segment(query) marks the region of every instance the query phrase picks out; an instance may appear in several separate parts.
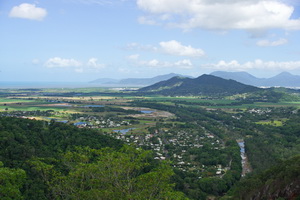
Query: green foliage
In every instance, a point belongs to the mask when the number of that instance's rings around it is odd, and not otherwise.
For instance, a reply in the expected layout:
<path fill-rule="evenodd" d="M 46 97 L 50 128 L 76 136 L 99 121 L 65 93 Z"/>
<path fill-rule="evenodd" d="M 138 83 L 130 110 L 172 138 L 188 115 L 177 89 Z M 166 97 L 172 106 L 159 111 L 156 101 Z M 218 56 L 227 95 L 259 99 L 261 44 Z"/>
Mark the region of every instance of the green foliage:
<path fill-rule="evenodd" d="M 174 174 L 168 163 L 162 163 L 154 168 L 147 169 L 150 165 L 149 161 L 151 160 L 150 152 L 125 146 L 118 151 L 108 148 L 99 150 L 87 148 L 79 148 L 74 152 L 68 152 L 64 154 L 62 159 L 64 164 L 68 169 L 68 173 L 64 175 L 52 172 L 58 176 L 51 178 L 47 181 L 52 192 L 54 199 L 129 199 L 186 199 L 182 193 L 173 190 L 173 186 L 170 182 L 170 177 Z M 49 166 L 45 165 L 43 171 L 49 171 Z"/>
<path fill-rule="evenodd" d="M 92 148 L 113 147 L 117 149 L 121 147 L 123 143 L 118 140 L 100 134 L 96 131 L 86 129 L 79 129 L 73 126 L 60 123 L 52 122 L 49 125 L 47 122 L 5 117 L 0 117 L 0 159 L 6 167 L 18 169 L 26 171 L 27 176 L 24 182 L 24 186 L 21 191 L 25 199 L 35 199 L 39 200 L 44 199 L 52 199 L 49 195 L 49 189 L 46 182 L 53 174 L 50 173 L 53 168 L 58 168 L 61 173 L 65 172 L 59 160 L 61 152 L 74 149 L 78 146 L 87 146 Z M 18 184 L 15 184 L 16 188 L 20 188 Z M 11 196 L 8 192 L 7 196 Z"/>
<path fill-rule="evenodd" d="M 237 185 L 231 190 L 228 196 L 232 197 L 229 199 L 293 199 L 300 196 L 300 192 L 298 187 L 296 186 L 300 184 L 300 156 L 297 156 L 282 162 L 276 165 L 271 168 L 253 176 L 249 176 L 244 179 Z"/>
<path fill-rule="evenodd" d="M 34 156 L 41 157 L 57 157 L 58 153 L 69 149 L 73 149 L 77 146 L 88 146 L 92 148 L 99 148 L 109 146 L 119 148 L 122 146 L 122 142 L 107 136 L 102 135 L 98 132 L 90 129 L 79 129 L 74 126 L 52 121 L 49 125 L 46 121 L 37 121 L 25 119 L 2 117 L 0 120 L 0 158 L 6 166 L 13 167 L 20 167 L 24 161 Z"/>
<path fill-rule="evenodd" d="M 246 144 L 246 151 L 252 166 L 256 171 L 261 171 L 269 168 L 281 160 L 287 159 L 295 155 L 299 154 L 300 150 L 300 138 L 299 140 L 300 126 L 299 122 L 300 118 L 299 115 L 294 114 L 289 117 L 289 119 L 284 121 L 283 125 L 278 127 L 265 125 L 261 126 L 257 125 L 256 130 L 257 133 L 252 137 L 250 137 L 245 140 Z M 280 114 L 276 114 L 276 115 L 280 116 Z"/>
<path fill-rule="evenodd" d="M 187 78 L 181 79 L 183 78 L 175 77 L 170 79 L 166 81 L 162 81 L 158 83 L 140 89 L 139 92 L 154 94 L 158 94 L 174 96 L 199 96 L 204 95 L 219 96 L 234 95 L 232 94 L 258 91 L 263 90 L 256 87 L 247 85 L 231 80 L 226 80 L 215 76 L 209 75 L 203 75 L 194 79 Z"/>
<path fill-rule="evenodd" d="M 174 190 L 174 185 L 170 180 L 174 173 L 169 163 L 161 163 L 153 161 L 153 156 L 151 152 L 128 146 L 123 146 L 121 142 L 110 137 L 102 135 L 95 131 L 87 129 L 81 129 L 61 123 L 57 123 L 53 121 L 49 124 L 45 122 L 5 117 L 0 119 L 0 157 L 5 165 L 16 169 L 0 166 L 0 199 L 8 200 L 13 199 L 43 200 L 50 199 L 146 199 L 186 199 L 184 194 Z"/>
<path fill-rule="evenodd" d="M 184 171 L 170 168 L 170 163 L 161 163 L 153 160 L 154 155 L 149 152 L 125 146 L 119 141 L 103 135 L 96 131 L 88 129 L 81 129 L 53 121 L 47 122 L 1 117 L 0 122 L 0 159 L 6 167 L 0 167 L 0 174 L 6 170 L 14 173 L 23 171 L 26 176 L 20 175 L 19 184 L 15 180 L 16 176 L 0 175 L 8 184 L 0 186 L 3 188 L 0 199 L 140 199 L 184 199 L 185 195 L 192 199 L 205 199 L 212 194 L 218 198 L 228 192 L 224 199 L 248 199 L 263 191 L 271 193 L 279 191 L 290 183 L 295 183 L 294 177 L 299 177 L 299 162 L 286 163 L 277 169 L 273 168 L 264 173 L 260 172 L 300 152 L 300 135 L 299 114 L 295 114 L 296 109 L 287 104 L 283 107 L 271 108 L 279 100 L 287 97 L 281 92 L 269 90 L 255 90 L 243 95 L 235 96 L 235 101 L 226 101 L 222 99 L 223 95 L 235 94 L 237 88 L 246 91 L 232 84 L 232 89 L 222 93 L 220 88 L 212 84 L 208 85 L 206 90 L 199 91 L 195 84 L 191 84 L 187 91 L 177 90 L 182 94 L 219 93 L 205 100 L 191 99 L 187 101 L 183 98 L 167 97 L 163 99 L 155 98 L 151 101 L 140 99 L 132 102 L 132 105 L 168 111 L 175 114 L 176 118 L 157 121 L 156 125 L 148 128 L 149 132 L 156 133 L 149 141 L 155 144 L 159 144 L 159 137 L 164 141 L 168 140 L 167 136 L 164 138 L 160 137 L 158 129 L 180 129 L 196 134 L 212 133 L 221 143 L 217 148 L 209 142 L 200 148 L 188 147 L 180 147 L 180 153 L 184 148 L 193 160 L 191 170 Z M 252 176 L 240 179 L 242 169 L 241 164 L 240 150 L 235 139 L 243 137 L 246 145 L 246 152 L 254 171 Z M 119 117 L 119 113 L 126 114 L 137 114 L 137 111 L 127 110 L 113 106 L 106 106 L 102 108 L 86 108 L 87 113 L 91 111 L 101 115 Z M 282 121 L 282 126 L 277 127 L 266 124 L 260 125 L 255 123 L 256 121 Z M 175 147 L 170 143 L 165 145 L 166 157 L 170 156 Z M 38 116 L 48 116 L 52 111 L 34 111 L 29 113 Z M 222 164 L 222 175 L 216 176 L 217 164 Z M 231 107 L 248 103 L 249 109 L 245 104 L 240 111 Z M 171 95 L 178 95 L 170 88 L 164 91 Z M 177 88 L 185 85 L 181 79 L 182 85 L 174 83 Z M 128 117 L 131 124 L 138 121 Z M 254 107 L 257 112 L 250 112 Z M 195 164 L 200 164 L 199 170 Z M 266 102 L 274 102 L 272 105 Z M 261 200 L 267 196 L 261 196 Z M 95 112 L 106 112 L 105 114 Z"/>
<path fill-rule="evenodd" d="M 3 167 L 3 163 L 1 161 L 0 164 L 0 199 L 3 200 L 19 200 L 23 199 L 23 196 L 21 192 L 21 189 L 25 183 L 26 175 L 25 171 L 21 169 L 13 169 L 5 167 Z"/>
<path fill-rule="evenodd" d="M 133 110 L 127 109 L 129 110 L 117 107 L 112 107 L 106 106 L 104 107 L 94 107 L 90 108 L 92 109 L 92 112 L 116 112 L 128 114 L 141 114 L 141 112 L 139 111 Z"/>

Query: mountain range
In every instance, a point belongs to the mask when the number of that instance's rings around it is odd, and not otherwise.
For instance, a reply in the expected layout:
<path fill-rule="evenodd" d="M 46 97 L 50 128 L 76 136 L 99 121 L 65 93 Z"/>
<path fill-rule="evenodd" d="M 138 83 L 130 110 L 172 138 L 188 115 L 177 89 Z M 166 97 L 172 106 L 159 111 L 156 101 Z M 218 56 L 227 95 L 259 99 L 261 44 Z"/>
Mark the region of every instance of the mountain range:
<path fill-rule="evenodd" d="M 95 84 L 107 85 L 111 85 L 130 86 L 146 86 L 154 84 L 161 81 L 167 80 L 174 77 L 189 77 L 187 76 L 181 75 L 179 74 L 171 73 L 169 74 L 156 76 L 151 78 L 130 78 L 118 80 L 119 79 L 102 78 L 89 82 Z"/>
<path fill-rule="evenodd" d="M 283 72 L 273 77 L 269 78 L 258 78 L 246 72 L 233 72 L 217 71 L 210 74 L 216 76 L 226 79 L 230 79 L 235 80 L 241 83 L 243 83 L 249 85 L 260 87 L 278 87 L 276 86 L 285 87 L 300 87 L 300 76 L 298 75 L 294 75 L 288 72 Z"/>
<path fill-rule="evenodd" d="M 283 72 L 273 77 L 269 78 L 259 78 L 252 75 L 246 72 L 234 72 L 216 71 L 209 74 L 218 77 L 229 80 L 234 80 L 241 83 L 258 87 L 300 87 L 300 75 L 294 75 L 288 72 Z M 94 80 L 88 83 L 109 86 L 131 86 L 142 87 L 152 85 L 161 81 L 165 81 L 174 77 L 184 77 L 193 78 L 190 76 L 183 75 L 172 73 L 169 74 L 156 76 L 151 78 L 132 78 L 122 79 L 102 78 Z"/>
<path fill-rule="evenodd" d="M 178 77 L 174 77 L 168 80 L 159 82 L 149 86 L 139 89 L 138 92 L 145 93 L 167 95 L 176 96 L 176 95 L 180 96 L 199 95 L 216 95 L 220 96 L 227 95 L 231 95 L 240 93 L 253 92 L 261 90 L 261 89 L 256 87 L 240 83 L 234 80 L 227 80 L 216 76 L 203 74 L 205 75 L 200 76 L 197 78 Z"/>

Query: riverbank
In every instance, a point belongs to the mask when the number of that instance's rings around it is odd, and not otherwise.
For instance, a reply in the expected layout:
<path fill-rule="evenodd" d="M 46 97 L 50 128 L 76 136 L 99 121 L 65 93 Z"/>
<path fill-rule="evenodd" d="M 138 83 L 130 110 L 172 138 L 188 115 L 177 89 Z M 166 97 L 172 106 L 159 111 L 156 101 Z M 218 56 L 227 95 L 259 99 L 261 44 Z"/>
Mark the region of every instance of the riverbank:
<path fill-rule="evenodd" d="M 252 169 L 248 159 L 247 155 L 245 151 L 245 143 L 243 139 L 238 139 L 237 142 L 240 148 L 240 152 L 242 160 L 242 174 L 241 174 L 243 178 L 247 173 L 253 172 L 252 171 Z"/>

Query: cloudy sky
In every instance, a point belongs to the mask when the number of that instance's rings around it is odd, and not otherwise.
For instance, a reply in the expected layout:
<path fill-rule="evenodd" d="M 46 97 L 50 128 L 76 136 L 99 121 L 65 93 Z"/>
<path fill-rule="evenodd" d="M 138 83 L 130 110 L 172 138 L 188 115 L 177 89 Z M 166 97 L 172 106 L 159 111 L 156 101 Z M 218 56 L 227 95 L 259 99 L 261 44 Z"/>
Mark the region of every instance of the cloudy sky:
<path fill-rule="evenodd" d="M 101 78 L 151 77 L 172 72 L 196 77 L 202 74 L 220 70 L 225 71 L 246 71 L 258 77 L 269 77 L 285 71 L 300 75 L 300 0 L 35 0 L 0 0 L 0 81 L 78 81 L 83 82 Z"/>

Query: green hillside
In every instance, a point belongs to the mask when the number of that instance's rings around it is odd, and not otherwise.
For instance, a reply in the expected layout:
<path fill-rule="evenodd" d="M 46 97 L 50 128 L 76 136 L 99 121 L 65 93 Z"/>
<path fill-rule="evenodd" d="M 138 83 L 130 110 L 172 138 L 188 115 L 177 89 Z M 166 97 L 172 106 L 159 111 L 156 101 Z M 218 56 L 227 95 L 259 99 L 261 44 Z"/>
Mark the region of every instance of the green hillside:
<path fill-rule="evenodd" d="M 195 79 L 187 78 L 175 77 L 168 80 L 160 82 L 150 86 L 146 87 L 140 89 L 139 92 L 154 94 L 168 95 L 175 96 L 191 96 L 210 95 L 214 95 L 221 96 L 238 94 L 242 93 L 253 92 L 263 90 L 256 87 L 243 84 L 233 80 L 226 80 L 215 76 L 209 75 L 203 75 Z"/>
<path fill-rule="evenodd" d="M 13 200 L 80 199 L 116 200 L 123 199 L 186 199 L 182 193 L 174 191 L 174 185 L 170 183 L 170 178 L 174 173 L 169 164 L 162 162 L 160 163 L 153 160 L 153 156 L 150 151 L 146 151 L 125 145 L 119 140 L 101 134 L 97 131 L 89 129 L 79 129 L 74 126 L 52 121 L 49 125 L 46 121 L 38 121 L 18 118 L 0 117 L 0 199 L 7 200 Z"/>
<path fill-rule="evenodd" d="M 297 156 L 282 162 L 263 172 L 254 176 L 251 176 L 240 181 L 231 191 L 227 196 L 221 199 L 237 199 L 241 200 L 252 199 L 299 199 L 300 195 L 300 155 Z"/>

